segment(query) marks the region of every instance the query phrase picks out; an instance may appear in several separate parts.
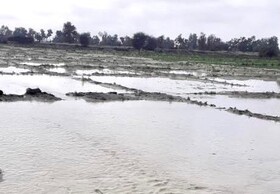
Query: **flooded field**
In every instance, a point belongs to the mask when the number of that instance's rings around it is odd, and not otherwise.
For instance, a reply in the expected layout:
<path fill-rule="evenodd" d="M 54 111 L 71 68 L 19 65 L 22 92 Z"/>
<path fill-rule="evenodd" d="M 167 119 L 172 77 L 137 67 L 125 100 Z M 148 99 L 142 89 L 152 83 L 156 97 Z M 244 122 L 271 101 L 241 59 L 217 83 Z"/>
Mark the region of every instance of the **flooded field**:
<path fill-rule="evenodd" d="M 243 71 L 236 68 L 215 66 L 214 70 L 223 68 L 229 71 L 234 71 L 235 76 L 231 77 L 227 74 L 213 77 L 213 68 L 203 64 L 169 63 L 142 58 L 122 57 L 106 53 L 77 51 L 7 47 L 2 47 L 0 57 L 0 130 L 0 193 L 94 193 L 98 194 L 163 193 L 280 193 L 280 140 L 280 97 L 279 70 L 262 70 L 247 68 L 251 75 L 242 76 L 237 73 Z M 29 88 L 38 88 L 61 99 L 56 101 L 38 102 Z M 13 95 L 24 95 L 15 100 Z"/>

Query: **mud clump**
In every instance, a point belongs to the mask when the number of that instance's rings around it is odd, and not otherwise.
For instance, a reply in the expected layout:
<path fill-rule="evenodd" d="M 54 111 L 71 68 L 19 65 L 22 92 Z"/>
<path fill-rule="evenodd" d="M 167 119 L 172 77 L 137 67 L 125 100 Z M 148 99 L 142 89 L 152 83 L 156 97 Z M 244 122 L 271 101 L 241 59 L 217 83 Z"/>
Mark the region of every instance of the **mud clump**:
<path fill-rule="evenodd" d="M 115 101 L 136 100 L 133 96 L 128 96 L 130 95 L 126 93 L 124 94 L 119 94 L 115 92 L 104 93 L 92 92 L 74 92 L 72 93 L 68 93 L 65 95 L 75 97 L 79 97 L 83 98 L 88 101 L 97 102 Z"/>
<path fill-rule="evenodd" d="M 42 94 L 42 91 L 38 88 L 32 89 L 30 88 L 29 87 L 26 91 L 25 95 L 37 95 Z"/>
<path fill-rule="evenodd" d="M 4 92 L 2 91 L 0 92 L 0 101 L 7 102 L 24 101 L 33 101 L 31 100 L 46 102 L 52 102 L 62 100 L 62 99 L 57 97 L 52 94 L 46 93 L 47 92 L 43 92 L 38 88 L 33 89 L 29 88 L 25 91 L 27 92 L 23 95 L 9 94 L 4 94 Z M 2 95 L 1 93 L 2 92 Z"/>
<path fill-rule="evenodd" d="M 28 99 L 30 100 L 47 101 L 58 101 L 63 99 L 57 97 L 52 94 L 46 93 L 47 92 L 42 92 L 39 88 L 35 88 L 35 89 L 28 88 L 26 91 L 25 95 L 24 93 L 24 98 L 28 100 Z"/>

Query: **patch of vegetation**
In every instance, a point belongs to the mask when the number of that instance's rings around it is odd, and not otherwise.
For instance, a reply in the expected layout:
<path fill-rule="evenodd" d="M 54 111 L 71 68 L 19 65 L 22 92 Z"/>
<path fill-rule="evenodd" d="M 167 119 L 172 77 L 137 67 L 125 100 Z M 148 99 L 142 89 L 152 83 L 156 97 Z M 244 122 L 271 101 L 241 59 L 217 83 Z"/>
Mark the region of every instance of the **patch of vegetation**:
<path fill-rule="evenodd" d="M 251 56 L 251 55 L 226 54 L 218 53 L 195 53 L 197 52 L 181 53 L 156 52 L 155 52 L 141 51 L 143 52 L 122 52 L 122 55 L 129 56 L 139 57 L 150 58 L 154 60 L 168 62 L 187 62 L 193 64 L 199 63 L 208 64 L 226 65 L 247 66 L 254 67 L 269 68 L 273 68 L 280 69 L 280 57 L 275 57 L 261 58 L 256 55 Z"/>

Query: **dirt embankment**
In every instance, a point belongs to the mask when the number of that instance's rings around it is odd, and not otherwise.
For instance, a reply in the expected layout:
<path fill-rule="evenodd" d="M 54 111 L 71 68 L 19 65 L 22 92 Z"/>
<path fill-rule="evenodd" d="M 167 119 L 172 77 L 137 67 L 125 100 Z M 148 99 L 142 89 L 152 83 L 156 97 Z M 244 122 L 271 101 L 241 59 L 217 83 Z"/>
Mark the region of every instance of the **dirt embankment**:
<path fill-rule="evenodd" d="M 33 101 L 52 102 L 62 100 L 62 99 L 57 97 L 52 94 L 46 93 L 47 92 L 43 92 L 38 88 L 34 89 L 28 88 L 26 91 L 26 93 L 22 95 L 8 94 L 4 94 L 4 93 L 1 89 L 0 92 L 0 101 L 8 102 L 23 101 Z"/>

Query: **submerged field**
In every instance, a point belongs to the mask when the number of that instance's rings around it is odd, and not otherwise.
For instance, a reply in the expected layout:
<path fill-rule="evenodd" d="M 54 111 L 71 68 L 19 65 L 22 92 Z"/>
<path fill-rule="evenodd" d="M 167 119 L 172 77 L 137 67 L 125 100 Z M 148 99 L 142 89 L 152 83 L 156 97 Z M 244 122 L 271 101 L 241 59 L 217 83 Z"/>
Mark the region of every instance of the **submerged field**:
<path fill-rule="evenodd" d="M 135 55 L 101 51 L 28 48 L 1 46 L 0 51 L 0 90 L 4 92 L 0 95 L 0 170 L 0 193 L 122 193 L 280 193 L 280 155 L 278 150 L 280 142 L 280 70 L 274 67 L 279 63 L 278 59 L 261 61 L 261 63 L 272 64 L 273 69 L 234 64 L 229 59 L 226 65 L 224 57 L 219 64 L 219 59 L 212 63 L 184 58 L 176 59 L 172 56 L 164 58 L 139 54 Z M 26 88 L 40 88 L 42 92 L 34 94 L 26 92 Z"/>

